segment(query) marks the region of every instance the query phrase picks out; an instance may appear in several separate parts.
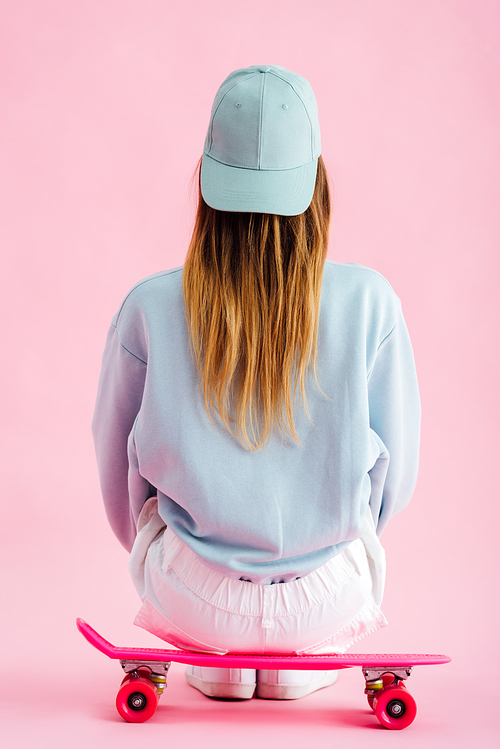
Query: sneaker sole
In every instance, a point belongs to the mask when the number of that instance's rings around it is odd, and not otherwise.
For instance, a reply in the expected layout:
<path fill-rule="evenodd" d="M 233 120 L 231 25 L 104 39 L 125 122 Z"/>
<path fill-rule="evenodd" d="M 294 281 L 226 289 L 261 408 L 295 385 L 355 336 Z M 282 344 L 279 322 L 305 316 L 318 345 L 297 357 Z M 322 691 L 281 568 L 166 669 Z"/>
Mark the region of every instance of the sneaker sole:
<path fill-rule="evenodd" d="M 286 700 L 299 699 L 319 690 L 327 687 L 335 683 L 338 676 L 338 672 L 333 672 L 312 683 L 301 685 L 271 684 L 263 682 L 257 682 L 255 696 L 261 699 Z"/>
<path fill-rule="evenodd" d="M 256 687 L 255 683 L 249 684 L 226 682 L 211 682 L 205 681 L 196 676 L 190 674 L 186 674 L 186 679 L 189 684 L 207 696 L 216 698 L 237 699 L 243 700 L 252 698 Z"/>

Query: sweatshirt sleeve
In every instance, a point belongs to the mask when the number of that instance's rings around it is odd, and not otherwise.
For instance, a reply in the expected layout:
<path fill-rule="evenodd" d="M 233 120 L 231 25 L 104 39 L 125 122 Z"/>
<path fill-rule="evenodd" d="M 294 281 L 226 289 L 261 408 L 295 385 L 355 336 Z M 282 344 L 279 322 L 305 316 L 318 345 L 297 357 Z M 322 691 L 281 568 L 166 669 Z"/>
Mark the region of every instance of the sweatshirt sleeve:
<path fill-rule="evenodd" d="M 421 410 L 418 386 L 412 347 L 403 316 L 399 308 L 396 321 L 392 329 L 379 346 L 372 369 L 368 377 L 368 390 L 371 434 L 379 445 L 380 453 L 370 473 L 371 485 L 371 495 L 370 504 L 378 535 L 382 533 L 390 518 L 401 510 L 409 503 L 415 487 L 418 472 Z"/>
<path fill-rule="evenodd" d="M 102 493 L 108 519 L 115 534 L 126 549 L 131 550 L 136 533 L 134 517 L 136 513 L 130 504 L 129 491 L 129 456 L 128 451 L 129 441 L 142 401 L 147 367 L 146 362 L 136 356 L 123 346 L 119 338 L 117 328 L 112 324 L 108 334 L 104 352 L 92 427 Z M 148 487 L 145 488 L 146 499 Z"/>

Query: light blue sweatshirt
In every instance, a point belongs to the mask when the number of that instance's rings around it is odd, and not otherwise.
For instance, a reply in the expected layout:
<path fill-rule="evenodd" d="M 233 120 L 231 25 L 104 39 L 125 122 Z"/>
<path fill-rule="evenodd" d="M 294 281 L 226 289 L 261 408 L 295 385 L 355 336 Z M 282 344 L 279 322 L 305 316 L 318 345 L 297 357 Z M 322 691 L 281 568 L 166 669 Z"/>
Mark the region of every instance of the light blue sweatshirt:
<path fill-rule="evenodd" d="M 412 496 L 418 470 L 420 403 L 412 349 L 399 300 L 386 280 L 378 273 L 360 265 L 325 262 L 318 336 L 317 375 L 323 394 L 310 376 L 307 393 L 310 422 L 299 404 L 294 418 L 301 445 L 277 435 L 260 451 L 248 452 L 222 425 L 213 427 L 207 415 L 196 369 L 191 358 L 181 286 L 182 268 L 158 273 L 136 284 L 126 297 L 111 324 L 104 353 L 93 426 L 103 496 L 110 524 L 122 544 L 130 551 L 136 534 L 136 521 L 146 498 L 158 494 L 160 514 L 168 526 L 211 568 L 233 578 L 288 581 L 316 569 L 362 534 L 365 514 L 369 503 L 379 536 L 391 516 L 406 506 Z"/>

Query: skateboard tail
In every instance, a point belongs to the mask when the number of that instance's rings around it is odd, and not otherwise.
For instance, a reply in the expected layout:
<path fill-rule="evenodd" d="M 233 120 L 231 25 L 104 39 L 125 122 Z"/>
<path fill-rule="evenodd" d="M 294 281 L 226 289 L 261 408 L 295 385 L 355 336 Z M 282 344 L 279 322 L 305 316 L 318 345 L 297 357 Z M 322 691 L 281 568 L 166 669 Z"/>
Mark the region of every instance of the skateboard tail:
<path fill-rule="evenodd" d="M 78 630 L 92 646 L 111 659 L 128 660 L 138 660 L 143 659 L 162 662 L 172 661 L 180 663 L 212 667 L 221 667 L 221 660 L 223 660 L 223 667 L 232 668 L 254 668 L 258 667 L 267 668 L 289 667 L 292 660 L 296 668 L 303 669 L 308 665 L 313 669 L 324 668 L 316 662 L 310 662 L 310 656 L 305 664 L 304 656 L 263 656 L 243 654 L 232 654 L 222 655 L 210 653 L 193 652 L 178 650 L 142 648 L 124 648 L 113 645 L 82 619 L 78 618 L 76 622 Z M 332 663 L 330 668 L 339 669 L 347 668 L 348 666 L 336 663 Z"/>
<path fill-rule="evenodd" d="M 113 659 L 117 658 L 116 652 L 118 648 L 108 641 L 81 618 L 77 618 L 76 623 L 79 631 L 91 645 L 95 647 L 104 654 Z"/>

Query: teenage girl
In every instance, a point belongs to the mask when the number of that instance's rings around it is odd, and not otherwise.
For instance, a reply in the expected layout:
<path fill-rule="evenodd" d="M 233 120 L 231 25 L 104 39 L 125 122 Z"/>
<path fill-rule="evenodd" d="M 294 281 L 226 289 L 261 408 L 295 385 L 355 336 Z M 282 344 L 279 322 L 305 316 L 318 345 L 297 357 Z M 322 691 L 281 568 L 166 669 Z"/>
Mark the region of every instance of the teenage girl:
<path fill-rule="evenodd" d="M 213 652 L 295 653 L 344 652 L 356 641 L 387 624 L 380 609 L 385 577 L 385 555 L 378 538 L 391 517 L 410 501 L 417 475 L 420 409 L 412 349 L 398 299 L 385 278 L 364 266 L 326 261 L 330 215 L 330 195 L 321 149 L 316 100 L 307 80 L 279 66 L 255 66 L 231 72 L 216 94 L 200 167 L 200 194 L 194 230 L 184 267 L 158 273 L 134 285 L 113 319 L 105 348 L 93 427 L 103 495 L 109 520 L 119 540 L 130 552 L 130 572 L 143 603 L 134 622 L 177 647 Z M 336 671 L 262 671 L 187 667 L 187 682 L 207 695 L 221 697 L 295 699 L 334 682 Z"/>

